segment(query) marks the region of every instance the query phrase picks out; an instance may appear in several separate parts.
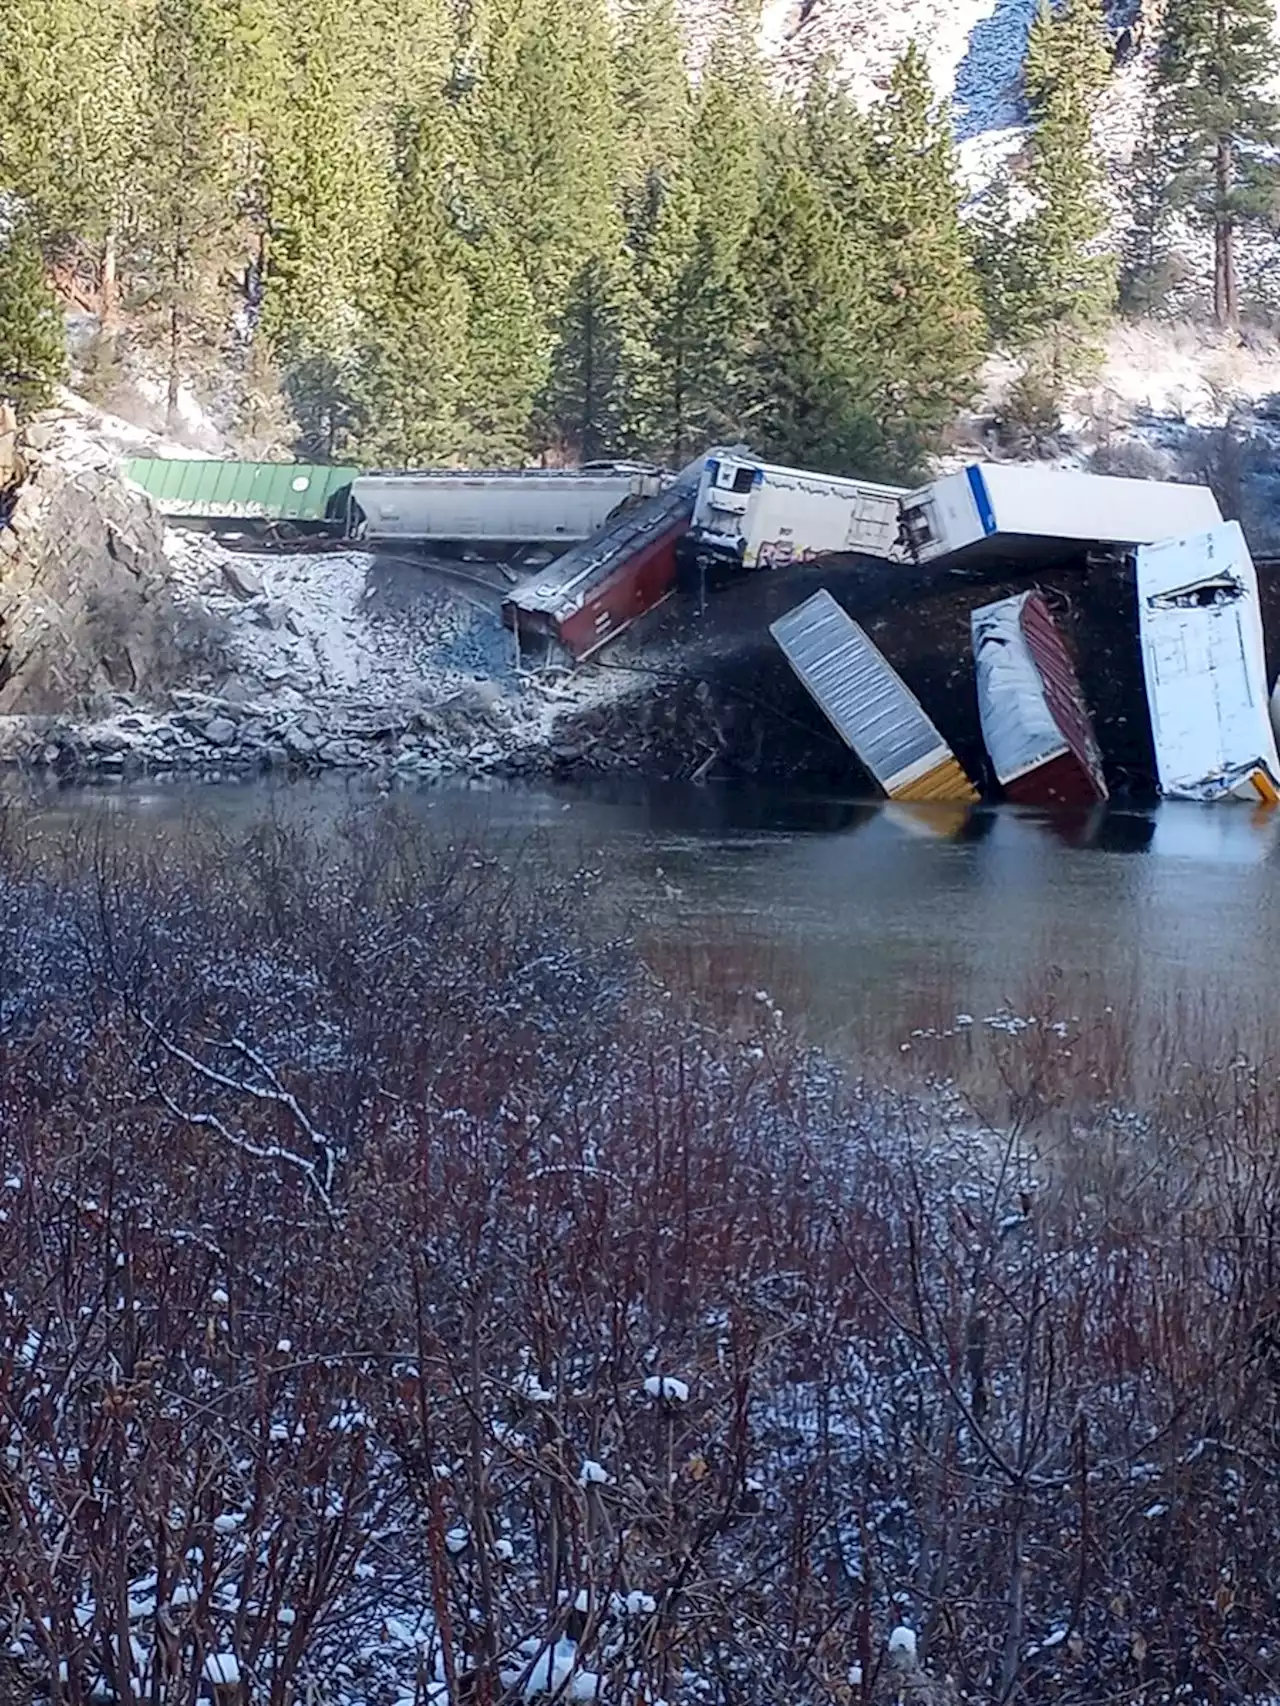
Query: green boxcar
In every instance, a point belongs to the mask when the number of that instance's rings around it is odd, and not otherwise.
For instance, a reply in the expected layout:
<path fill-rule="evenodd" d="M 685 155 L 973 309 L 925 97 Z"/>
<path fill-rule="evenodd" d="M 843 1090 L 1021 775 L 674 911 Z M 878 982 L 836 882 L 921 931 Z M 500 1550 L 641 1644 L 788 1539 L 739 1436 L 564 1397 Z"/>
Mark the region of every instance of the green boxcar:
<path fill-rule="evenodd" d="M 136 458 L 126 463 L 126 477 L 149 494 L 163 515 L 214 522 L 238 520 L 311 524 L 339 523 L 345 519 L 348 488 L 359 470 L 344 466 L 202 460 Z"/>

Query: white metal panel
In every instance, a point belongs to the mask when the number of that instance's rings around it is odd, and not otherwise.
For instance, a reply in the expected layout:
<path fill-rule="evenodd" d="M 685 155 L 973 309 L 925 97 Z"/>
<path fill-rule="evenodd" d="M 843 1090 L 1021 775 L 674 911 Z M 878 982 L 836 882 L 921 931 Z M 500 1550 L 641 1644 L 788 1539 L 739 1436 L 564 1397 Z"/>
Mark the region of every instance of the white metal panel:
<path fill-rule="evenodd" d="M 1062 541 L 1089 544 L 1137 545 L 1214 526 L 1222 519 L 1210 488 L 1171 482 L 1133 480 L 1028 464 L 975 464 L 904 496 L 902 503 L 903 526 L 914 558 L 924 563 L 958 552 L 977 553 L 985 541 Z"/>
<path fill-rule="evenodd" d="M 995 464 L 982 467 L 983 480 L 999 532 L 1023 536 L 1048 536 L 1137 546 L 1217 526 L 1223 518 L 1208 486 L 1094 475 L 1086 472 L 1021 464 Z"/>
<path fill-rule="evenodd" d="M 1021 614 L 1027 595 L 1005 599 L 973 610 L 970 617 L 980 721 L 984 740 L 999 782 L 1005 785 L 1070 749 L 1048 705 L 1040 672 L 1030 650 L 1021 623 Z"/>
<path fill-rule="evenodd" d="M 1171 797 L 1206 800 L 1224 797 L 1239 789 L 1250 794 L 1249 777 L 1261 767 L 1273 779 L 1280 778 L 1280 767 L 1269 713 L 1263 630 L 1256 572 L 1239 523 L 1229 522 L 1199 533 L 1144 546 L 1137 554 L 1137 581 L 1142 654 L 1161 793 Z"/>
<path fill-rule="evenodd" d="M 856 622 L 844 612 L 829 592 L 821 590 L 771 625 L 770 630 L 801 682 L 847 744 L 887 794 L 904 787 L 954 756 L 910 690 Z"/>
<path fill-rule="evenodd" d="M 739 557 L 744 567 L 773 566 L 844 552 L 895 557 L 902 488 L 764 463 L 715 451 L 706 457 L 695 505 L 692 531 L 704 547 Z"/>

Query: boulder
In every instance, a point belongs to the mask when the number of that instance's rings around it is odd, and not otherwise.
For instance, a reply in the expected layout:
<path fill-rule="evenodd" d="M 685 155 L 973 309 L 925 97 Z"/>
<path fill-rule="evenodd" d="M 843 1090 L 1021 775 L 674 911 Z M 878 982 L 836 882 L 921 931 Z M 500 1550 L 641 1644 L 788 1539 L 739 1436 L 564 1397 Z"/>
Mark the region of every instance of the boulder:
<path fill-rule="evenodd" d="M 238 736 L 238 726 L 228 717 L 216 717 L 203 725 L 202 732 L 204 738 L 209 744 L 222 748 L 228 747 L 236 743 Z"/>
<path fill-rule="evenodd" d="M 314 756 L 316 749 L 315 739 L 301 727 L 296 725 L 285 729 L 282 735 L 282 745 L 289 756 L 297 760 L 305 760 Z"/>
<path fill-rule="evenodd" d="M 248 564 L 231 557 L 223 560 L 221 567 L 222 576 L 230 591 L 238 598 L 246 602 L 266 596 L 262 579 Z"/>

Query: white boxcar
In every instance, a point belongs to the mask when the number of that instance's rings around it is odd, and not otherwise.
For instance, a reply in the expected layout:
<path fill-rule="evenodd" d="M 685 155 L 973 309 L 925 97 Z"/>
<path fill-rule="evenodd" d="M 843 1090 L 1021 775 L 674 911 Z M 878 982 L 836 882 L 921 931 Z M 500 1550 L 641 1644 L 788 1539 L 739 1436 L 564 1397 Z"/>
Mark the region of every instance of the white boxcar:
<path fill-rule="evenodd" d="M 897 552 L 901 488 L 772 465 L 715 451 L 705 458 L 690 535 L 701 549 L 738 560 L 746 568 L 780 566 L 843 551 L 892 558 Z"/>
<path fill-rule="evenodd" d="M 1137 552 L 1137 585 L 1142 656 L 1161 793 L 1169 797 L 1205 801 L 1233 797 L 1273 803 L 1280 799 L 1280 766 L 1269 711 L 1263 631 L 1256 571 L 1239 524 L 1233 521 L 1187 537 L 1169 538 Z"/>
<path fill-rule="evenodd" d="M 1212 492 L 1205 486 L 1112 477 L 1024 464 L 973 465 L 904 496 L 901 506 L 904 546 L 915 562 L 926 563 L 945 557 L 958 560 L 1038 557 L 1068 547 L 1099 545 L 1133 546 L 1215 526 L 1222 518 Z"/>
<path fill-rule="evenodd" d="M 364 518 L 360 536 L 375 544 L 433 541 L 492 545 L 515 543 L 542 545 L 566 544 L 592 536 L 627 499 L 656 495 L 670 477 L 636 464 L 610 464 L 574 470 L 438 470 L 360 475 L 352 484 L 352 495 Z"/>
<path fill-rule="evenodd" d="M 952 752 L 909 688 L 864 632 L 826 590 L 821 590 L 772 624 L 769 629 L 797 676 L 829 721 L 890 798 L 900 801 L 976 802 L 978 795 Z"/>

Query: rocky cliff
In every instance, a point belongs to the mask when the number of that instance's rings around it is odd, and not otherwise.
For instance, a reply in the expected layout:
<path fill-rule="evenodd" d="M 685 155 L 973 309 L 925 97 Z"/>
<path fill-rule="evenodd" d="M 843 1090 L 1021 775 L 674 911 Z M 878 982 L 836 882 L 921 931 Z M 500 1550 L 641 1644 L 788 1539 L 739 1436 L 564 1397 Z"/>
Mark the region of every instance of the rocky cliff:
<path fill-rule="evenodd" d="M 9 495 L 0 527 L 0 714 L 96 716 L 108 710 L 121 692 L 155 699 L 217 658 L 221 643 L 217 621 L 179 606 L 172 593 L 162 525 L 148 503 L 125 485 L 110 454 L 75 436 L 55 421 L 33 426 L 18 446 L 26 477 Z"/>

